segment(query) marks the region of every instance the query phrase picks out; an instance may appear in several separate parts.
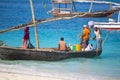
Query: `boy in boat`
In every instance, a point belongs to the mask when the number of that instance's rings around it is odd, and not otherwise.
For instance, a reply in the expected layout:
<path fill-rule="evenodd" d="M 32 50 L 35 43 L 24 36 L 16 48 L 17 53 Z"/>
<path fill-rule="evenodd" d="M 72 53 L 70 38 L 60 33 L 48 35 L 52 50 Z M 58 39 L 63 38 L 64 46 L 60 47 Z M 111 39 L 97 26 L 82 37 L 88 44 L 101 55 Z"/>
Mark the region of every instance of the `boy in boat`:
<path fill-rule="evenodd" d="M 103 48 L 102 47 L 102 41 L 101 34 L 102 34 L 100 30 L 100 28 L 96 27 L 94 27 L 94 31 L 95 37 L 94 36 L 93 40 L 96 40 L 96 45 L 95 49 Z"/>
<path fill-rule="evenodd" d="M 82 38 L 81 42 L 83 47 L 84 52 L 85 50 L 85 49 L 88 45 L 89 44 L 89 40 L 90 32 L 91 32 L 87 25 L 84 25 L 83 30 Z"/>
<path fill-rule="evenodd" d="M 66 42 L 65 42 L 63 37 L 61 37 L 61 41 L 60 39 L 58 46 L 58 50 L 64 51 L 67 50 Z"/>
<path fill-rule="evenodd" d="M 27 48 L 27 44 L 29 39 L 29 27 L 27 27 L 24 29 L 24 33 L 23 42 L 23 48 L 26 49 Z"/>

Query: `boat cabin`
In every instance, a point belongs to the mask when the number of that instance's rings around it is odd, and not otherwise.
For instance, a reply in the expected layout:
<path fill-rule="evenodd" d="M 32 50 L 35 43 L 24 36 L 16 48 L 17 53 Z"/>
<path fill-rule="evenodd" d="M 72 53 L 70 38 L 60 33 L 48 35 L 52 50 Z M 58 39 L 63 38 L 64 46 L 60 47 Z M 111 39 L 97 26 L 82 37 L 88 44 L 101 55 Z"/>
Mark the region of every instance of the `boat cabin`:
<path fill-rule="evenodd" d="M 59 14 L 65 14 L 63 15 L 68 14 L 71 14 L 69 13 L 73 12 L 73 0 L 52 0 L 52 11 L 54 16 L 57 17 L 62 17 L 64 15 L 59 16 L 61 15 Z"/>
<path fill-rule="evenodd" d="M 114 9 L 111 7 L 112 5 L 112 3 L 110 4 L 110 10 L 107 10 L 103 11 L 105 10 L 100 11 L 92 12 L 93 3 L 95 2 L 91 1 L 93 2 L 88 2 L 90 3 L 90 7 L 88 12 L 86 12 L 76 11 L 76 6 L 75 8 L 74 0 L 52 0 L 52 11 L 49 12 L 50 14 L 52 12 L 53 16 L 56 17 L 71 17 L 75 16 L 80 17 L 107 17 L 113 14 L 113 13 L 118 11 L 120 9 Z"/>

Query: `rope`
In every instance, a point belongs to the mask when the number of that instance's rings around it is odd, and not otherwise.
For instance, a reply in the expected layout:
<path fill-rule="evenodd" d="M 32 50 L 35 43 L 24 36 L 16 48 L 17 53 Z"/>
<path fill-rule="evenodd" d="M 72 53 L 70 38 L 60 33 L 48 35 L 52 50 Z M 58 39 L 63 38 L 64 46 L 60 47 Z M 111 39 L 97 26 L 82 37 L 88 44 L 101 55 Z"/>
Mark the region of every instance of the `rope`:
<path fill-rule="evenodd" d="M 103 41 L 102 40 L 102 45 L 101 48 L 107 39 L 109 35 L 110 31 L 108 31 Z M 96 52 L 96 58 L 98 55 L 99 49 L 97 47 Z"/>
<path fill-rule="evenodd" d="M 82 27 L 79 34 L 78 35 L 79 40 L 80 38 L 80 42 L 81 44 L 81 40 L 83 32 L 83 28 Z"/>
<path fill-rule="evenodd" d="M 102 43 L 102 47 L 103 45 L 107 39 L 109 35 L 110 31 L 108 31 L 105 38 L 104 39 Z"/>

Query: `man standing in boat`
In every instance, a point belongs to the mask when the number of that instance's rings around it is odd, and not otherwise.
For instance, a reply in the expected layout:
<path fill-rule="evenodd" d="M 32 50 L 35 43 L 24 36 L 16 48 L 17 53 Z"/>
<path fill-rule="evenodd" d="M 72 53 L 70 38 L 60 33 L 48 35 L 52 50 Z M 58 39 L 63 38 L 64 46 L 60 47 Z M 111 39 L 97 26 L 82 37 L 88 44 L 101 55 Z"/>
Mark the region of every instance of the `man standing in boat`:
<path fill-rule="evenodd" d="M 65 42 L 63 37 L 61 37 L 61 39 L 58 45 L 58 50 L 64 51 L 67 50 L 66 42 Z"/>
<path fill-rule="evenodd" d="M 94 36 L 93 40 L 96 40 L 96 45 L 95 49 L 103 48 L 102 47 L 102 41 L 101 34 L 102 34 L 100 30 L 100 28 L 96 27 L 94 27 L 94 31 L 95 37 Z"/>
<path fill-rule="evenodd" d="M 26 49 L 27 48 L 27 44 L 29 39 L 29 27 L 25 27 L 24 31 L 23 44 L 23 48 Z"/>
<path fill-rule="evenodd" d="M 85 50 L 85 49 L 88 45 L 89 44 L 89 40 L 90 32 L 91 32 L 87 25 L 84 25 L 83 30 L 82 38 L 81 42 L 83 47 L 84 52 Z"/>

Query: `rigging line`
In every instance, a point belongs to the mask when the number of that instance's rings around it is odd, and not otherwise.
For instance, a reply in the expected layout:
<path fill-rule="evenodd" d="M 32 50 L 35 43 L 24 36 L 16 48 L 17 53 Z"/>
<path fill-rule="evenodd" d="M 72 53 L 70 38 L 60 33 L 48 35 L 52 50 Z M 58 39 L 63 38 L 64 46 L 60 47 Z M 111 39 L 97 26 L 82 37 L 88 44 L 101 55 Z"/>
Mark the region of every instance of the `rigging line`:
<path fill-rule="evenodd" d="M 107 39 L 110 33 L 110 31 L 108 31 L 102 43 L 102 47 L 103 45 Z"/>
<path fill-rule="evenodd" d="M 110 31 L 108 31 L 103 41 L 102 40 L 102 45 L 101 48 L 103 46 L 108 37 L 110 33 Z M 96 52 L 96 57 L 98 57 L 98 53 L 99 49 L 97 47 Z"/>
<path fill-rule="evenodd" d="M 78 38 L 81 39 L 82 37 L 83 32 L 83 28 L 81 28 L 80 31 L 79 35 L 78 33 Z"/>

